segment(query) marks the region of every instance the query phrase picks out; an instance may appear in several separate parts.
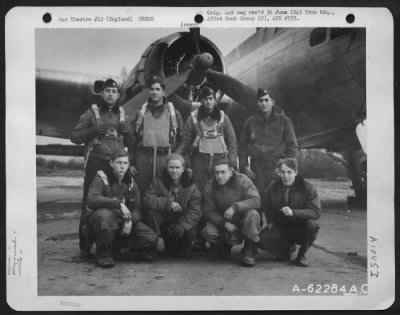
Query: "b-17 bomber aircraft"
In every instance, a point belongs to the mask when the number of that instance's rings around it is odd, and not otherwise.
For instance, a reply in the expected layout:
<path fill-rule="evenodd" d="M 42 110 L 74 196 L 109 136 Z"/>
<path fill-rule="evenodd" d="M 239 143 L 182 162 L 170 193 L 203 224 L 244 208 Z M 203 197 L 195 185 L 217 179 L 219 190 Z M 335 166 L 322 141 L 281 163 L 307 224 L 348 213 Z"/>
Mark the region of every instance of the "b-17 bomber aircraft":
<path fill-rule="evenodd" d="M 139 61 L 131 71 L 120 78 L 114 78 L 121 84 L 121 95 L 119 102 L 131 118 L 148 98 L 148 90 L 144 84 L 150 76 L 157 75 L 166 79 L 166 96 L 186 118 L 194 107 L 199 106 L 199 90 L 207 84 L 215 89 L 220 106 L 229 116 L 239 137 L 244 121 L 257 111 L 257 87 L 267 88 L 272 91 L 281 109 L 292 119 L 301 149 L 321 148 L 344 154 L 357 199 L 366 200 L 366 36 L 364 28 L 257 28 L 254 33 L 224 57 L 216 44 L 200 34 L 200 28 L 191 28 L 190 31 L 173 33 L 157 40 L 145 49 Z M 89 105 L 95 102 L 102 83 L 99 77 L 53 70 L 36 69 L 36 134 L 69 139 L 73 127 Z M 48 146 L 37 146 L 37 154 L 83 155 L 83 148 L 79 146 Z"/>

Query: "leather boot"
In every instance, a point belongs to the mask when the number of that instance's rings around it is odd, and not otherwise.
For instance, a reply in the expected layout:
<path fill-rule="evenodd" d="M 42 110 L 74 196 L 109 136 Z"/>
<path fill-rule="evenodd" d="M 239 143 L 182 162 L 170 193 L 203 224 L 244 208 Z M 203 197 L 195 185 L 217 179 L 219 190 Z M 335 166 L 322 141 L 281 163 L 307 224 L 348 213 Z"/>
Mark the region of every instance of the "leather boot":
<path fill-rule="evenodd" d="M 294 254 L 296 250 L 296 246 L 295 244 L 291 244 L 287 246 L 286 246 L 277 257 L 277 260 L 280 261 L 286 261 L 290 262 L 294 259 L 293 254 Z"/>
<path fill-rule="evenodd" d="M 257 244 L 254 243 L 254 242 L 247 240 L 245 240 L 244 247 L 242 251 L 241 250 L 242 256 L 242 265 L 248 267 L 256 266 L 255 265 L 255 258 L 257 251 Z"/>
<path fill-rule="evenodd" d="M 99 266 L 103 268 L 110 268 L 114 266 L 114 264 L 112 256 L 112 246 L 111 242 L 106 242 L 108 243 L 104 243 L 96 244 L 96 264 Z"/>
<path fill-rule="evenodd" d="M 309 244 L 302 244 L 300 248 L 296 259 L 295 262 L 296 265 L 299 266 L 304 267 L 308 267 L 309 265 L 306 259 L 305 254 L 306 253 L 310 246 Z"/>

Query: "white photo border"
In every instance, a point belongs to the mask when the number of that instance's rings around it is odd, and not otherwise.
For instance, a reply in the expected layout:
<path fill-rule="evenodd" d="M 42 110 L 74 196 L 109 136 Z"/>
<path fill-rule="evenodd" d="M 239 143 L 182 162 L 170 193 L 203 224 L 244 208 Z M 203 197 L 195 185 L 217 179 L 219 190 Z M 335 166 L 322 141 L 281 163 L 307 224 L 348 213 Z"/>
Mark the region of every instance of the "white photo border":
<path fill-rule="evenodd" d="M 167 27 L 176 28 L 185 23 L 184 31 L 193 23 L 193 17 L 213 8 L 196 7 L 173 8 L 141 7 L 108 7 L 107 12 L 114 16 L 131 14 L 156 17 L 154 21 L 117 24 L 112 22 L 99 25 L 92 22 L 66 23 L 57 21 L 59 16 L 95 16 L 104 14 L 105 7 L 15 7 L 6 14 L 6 128 L 6 193 L 7 201 L 6 250 L 13 246 L 23 254 L 22 276 L 15 276 L 7 273 L 7 302 L 13 308 L 19 310 L 199 310 L 332 309 L 386 309 L 393 303 L 395 290 L 394 239 L 394 111 L 393 88 L 394 32 L 392 15 L 387 8 L 329 8 L 335 12 L 335 16 L 308 16 L 298 21 L 265 23 L 244 21 L 215 23 L 211 25 L 203 21 L 201 28 L 234 27 L 366 27 L 367 81 L 366 91 L 368 126 L 368 223 L 368 238 L 378 239 L 376 251 L 379 263 L 379 277 L 371 277 L 372 243 L 368 241 L 368 295 L 356 297 L 346 296 L 206 296 L 180 296 L 158 297 L 156 305 L 152 296 L 145 297 L 131 296 L 127 297 L 49 296 L 38 296 L 37 275 L 36 161 L 35 102 L 35 28 L 114 28 L 129 27 L 136 28 Z M 53 17 L 53 23 L 43 24 L 42 16 L 49 11 Z M 353 24 L 349 25 L 344 18 L 350 13 L 354 14 L 356 18 Z M 385 176 L 380 175 L 383 164 L 385 168 Z M 24 191 L 24 198 L 21 198 L 20 191 Z M 11 264 L 7 259 L 7 270 Z M 240 7 L 242 10 L 255 8 Z M 20 154 L 23 146 L 25 154 Z"/>

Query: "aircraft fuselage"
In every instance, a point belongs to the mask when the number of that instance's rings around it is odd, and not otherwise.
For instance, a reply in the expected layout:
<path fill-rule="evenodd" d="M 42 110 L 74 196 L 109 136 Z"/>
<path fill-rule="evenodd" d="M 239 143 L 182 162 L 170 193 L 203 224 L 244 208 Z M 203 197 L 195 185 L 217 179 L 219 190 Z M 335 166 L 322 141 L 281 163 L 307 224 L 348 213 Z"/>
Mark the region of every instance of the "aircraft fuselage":
<path fill-rule="evenodd" d="M 272 91 L 279 106 L 283 108 L 294 124 L 300 145 L 305 148 L 314 147 L 331 147 L 336 151 L 359 146 L 354 133 L 355 124 L 365 119 L 365 60 L 365 29 L 329 29 L 325 28 L 285 29 L 269 28 L 258 29 L 256 33 L 226 56 L 225 61 L 229 75 L 244 81 L 255 89 L 259 87 L 266 88 Z M 243 117 L 242 110 L 232 107 L 232 116 Z"/>

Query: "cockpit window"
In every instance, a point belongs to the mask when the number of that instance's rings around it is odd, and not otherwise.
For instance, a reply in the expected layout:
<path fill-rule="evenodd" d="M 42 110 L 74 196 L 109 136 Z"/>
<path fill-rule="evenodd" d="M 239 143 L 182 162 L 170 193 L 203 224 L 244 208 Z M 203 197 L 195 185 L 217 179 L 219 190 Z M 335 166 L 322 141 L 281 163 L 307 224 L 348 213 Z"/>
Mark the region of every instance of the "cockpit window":
<path fill-rule="evenodd" d="M 327 36 L 327 28 L 317 28 L 313 30 L 310 35 L 310 39 L 309 42 L 311 47 L 315 46 L 322 43 L 326 40 Z"/>

